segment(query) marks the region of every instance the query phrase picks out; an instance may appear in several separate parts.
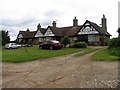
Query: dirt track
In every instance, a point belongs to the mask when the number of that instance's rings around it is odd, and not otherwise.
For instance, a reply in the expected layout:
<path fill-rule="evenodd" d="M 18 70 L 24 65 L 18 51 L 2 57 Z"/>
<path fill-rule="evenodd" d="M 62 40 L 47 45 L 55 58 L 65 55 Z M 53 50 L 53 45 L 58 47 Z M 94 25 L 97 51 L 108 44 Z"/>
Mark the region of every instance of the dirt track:
<path fill-rule="evenodd" d="M 118 68 L 118 62 L 110 62 L 90 61 L 90 59 L 89 59 L 94 52 L 93 53 L 87 54 L 81 57 L 74 57 L 75 54 L 68 55 L 64 56 L 57 57 L 46 59 L 38 60 L 30 62 L 16 64 L 8 63 L 3 63 L 3 86 L 1 87 L 6 88 L 39 88 L 43 87 L 52 88 L 104 88 L 115 87 L 117 86 Z"/>

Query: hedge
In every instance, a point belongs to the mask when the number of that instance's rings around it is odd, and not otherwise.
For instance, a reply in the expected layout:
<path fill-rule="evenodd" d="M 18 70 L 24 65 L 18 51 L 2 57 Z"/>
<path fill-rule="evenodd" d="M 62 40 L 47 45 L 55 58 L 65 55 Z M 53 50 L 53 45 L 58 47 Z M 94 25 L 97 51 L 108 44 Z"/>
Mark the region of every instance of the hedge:
<path fill-rule="evenodd" d="M 84 42 L 77 42 L 72 45 L 70 45 L 70 47 L 75 48 L 86 48 L 87 46 L 88 45 Z"/>

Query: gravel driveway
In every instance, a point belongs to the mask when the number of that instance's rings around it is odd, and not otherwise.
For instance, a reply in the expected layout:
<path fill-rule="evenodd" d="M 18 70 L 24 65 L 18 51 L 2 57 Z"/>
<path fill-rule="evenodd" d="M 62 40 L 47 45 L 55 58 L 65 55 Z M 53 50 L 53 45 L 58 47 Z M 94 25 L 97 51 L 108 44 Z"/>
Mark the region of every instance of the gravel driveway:
<path fill-rule="evenodd" d="M 90 61 L 90 57 L 96 52 L 94 52 L 85 55 L 81 57 L 77 57 L 73 56 L 76 54 L 71 54 L 69 55 L 56 57 L 29 62 L 16 64 L 12 63 L 3 63 L 3 74 L 2 72 L 3 78 L 2 76 L 3 84 L 2 88 L 108 88 L 115 87 L 117 86 L 118 76 L 118 62 L 116 61 L 108 61 L 110 62 L 102 61 Z"/>

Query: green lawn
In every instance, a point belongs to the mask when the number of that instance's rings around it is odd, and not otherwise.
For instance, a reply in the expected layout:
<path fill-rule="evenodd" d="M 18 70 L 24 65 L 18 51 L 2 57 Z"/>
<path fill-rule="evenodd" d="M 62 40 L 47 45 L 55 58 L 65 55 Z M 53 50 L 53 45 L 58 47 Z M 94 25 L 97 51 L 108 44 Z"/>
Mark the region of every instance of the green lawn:
<path fill-rule="evenodd" d="M 8 50 L 4 49 L 2 51 L 2 61 L 5 62 L 9 62 L 16 63 L 30 61 L 36 60 L 44 58 L 54 57 L 58 56 L 65 55 L 77 52 L 84 51 L 75 55 L 76 56 L 82 56 L 86 54 L 90 53 L 99 49 L 101 51 L 99 51 L 92 56 L 91 59 L 92 60 L 98 61 L 96 60 L 102 61 L 106 61 L 116 60 L 120 59 L 116 56 L 110 55 L 109 50 L 106 48 L 98 48 L 90 47 L 82 49 L 76 48 L 63 48 L 59 50 L 46 50 L 40 49 L 36 46 L 32 47 L 24 47 L 17 49 Z"/>
<path fill-rule="evenodd" d="M 12 62 L 16 63 L 21 62 L 31 61 L 39 59 L 53 57 L 58 56 L 65 55 L 73 53 L 80 51 L 84 50 L 83 49 L 69 48 L 63 48 L 59 50 L 44 50 L 40 49 L 36 46 L 37 47 L 24 47 L 17 49 L 7 50 L 3 49 L 2 52 L 2 61 L 5 62 Z"/>
<path fill-rule="evenodd" d="M 119 57 L 112 55 L 110 53 L 108 48 L 103 48 L 105 49 L 102 49 L 96 53 L 91 57 L 91 60 L 96 61 L 115 61 L 119 59 Z"/>

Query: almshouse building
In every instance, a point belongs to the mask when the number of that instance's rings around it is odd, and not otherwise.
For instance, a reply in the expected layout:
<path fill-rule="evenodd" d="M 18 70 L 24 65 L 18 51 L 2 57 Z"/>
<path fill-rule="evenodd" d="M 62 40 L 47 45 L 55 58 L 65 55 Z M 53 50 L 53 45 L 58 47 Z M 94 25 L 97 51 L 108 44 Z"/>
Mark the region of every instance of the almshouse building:
<path fill-rule="evenodd" d="M 101 20 L 101 26 L 100 26 L 95 23 L 88 20 L 87 19 L 83 25 L 78 25 L 78 19 L 77 21 L 76 16 L 73 20 L 73 26 L 63 27 L 57 27 L 56 25 L 56 21 L 53 21 L 52 26 L 48 26 L 47 28 L 42 28 L 40 24 L 38 24 L 37 29 L 36 31 L 30 31 L 28 28 L 27 31 L 19 31 L 19 33 L 17 37 L 18 40 L 20 44 L 26 44 L 30 43 L 34 44 L 38 44 L 44 41 L 45 40 L 56 40 L 61 41 L 61 40 L 65 35 L 69 36 L 71 44 L 72 43 L 79 41 L 84 41 L 88 43 L 90 45 L 106 45 L 107 40 L 109 40 L 111 35 L 107 32 L 107 18 L 106 20 L 105 16 L 104 14 Z"/>

